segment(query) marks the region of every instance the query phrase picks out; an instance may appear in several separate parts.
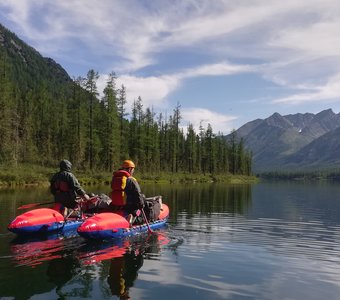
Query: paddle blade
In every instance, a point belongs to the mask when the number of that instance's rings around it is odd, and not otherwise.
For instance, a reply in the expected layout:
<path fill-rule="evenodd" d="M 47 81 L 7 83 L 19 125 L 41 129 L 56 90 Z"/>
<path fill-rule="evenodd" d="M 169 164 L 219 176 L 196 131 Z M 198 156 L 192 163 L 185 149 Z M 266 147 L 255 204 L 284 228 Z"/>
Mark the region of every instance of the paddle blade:
<path fill-rule="evenodd" d="M 148 233 L 150 234 L 154 233 L 150 227 L 149 223 L 145 214 L 144 209 L 141 209 L 143 217 L 148 229 Z"/>
<path fill-rule="evenodd" d="M 39 206 L 41 204 L 39 203 L 32 203 L 34 204 L 29 204 L 23 205 L 17 208 L 18 210 L 27 209 Z"/>
<path fill-rule="evenodd" d="M 38 206 L 52 204 L 55 202 L 49 202 L 47 203 L 34 203 L 23 205 L 17 208 L 18 210 L 27 209 L 33 208 Z"/>

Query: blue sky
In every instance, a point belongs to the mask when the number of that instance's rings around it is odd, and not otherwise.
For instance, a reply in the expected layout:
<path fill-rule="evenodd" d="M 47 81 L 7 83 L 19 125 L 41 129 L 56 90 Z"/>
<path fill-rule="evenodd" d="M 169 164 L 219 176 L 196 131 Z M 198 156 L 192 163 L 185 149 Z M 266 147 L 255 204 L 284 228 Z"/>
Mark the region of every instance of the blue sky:
<path fill-rule="evenodd" d="M 186 127 L 190 121 L 197 129 L 201 121 L 205 128 L 209 122 L 214 131 L 226 134 L 248 122 L 258 118 L 266 118 L 276 112 L 282 115 L 307 112 L 314 113 L 331 108 L 337 114 L 340 110 L 340 6 L 338 0 L 213 0 L 98 0 L 60 0 L 56 1 L 40 0 L 0 0 L 0 22 L 19 37 L 46 57 L 51 57 L 65 69 L 71 77 L 85 76 L 90 69 L 96 70 L 100 75 L 98 86 L 99 91 L 104 87 L 108 74 L 113 71 L 118 75 L 117 87 L 123 84 L 127 90 L 128 109 L 139 95 L 142 99 L 144 108 L 151 107 L 157 112 L 171 115 L 178 102 L 181 106 L 182 126 Z"/>

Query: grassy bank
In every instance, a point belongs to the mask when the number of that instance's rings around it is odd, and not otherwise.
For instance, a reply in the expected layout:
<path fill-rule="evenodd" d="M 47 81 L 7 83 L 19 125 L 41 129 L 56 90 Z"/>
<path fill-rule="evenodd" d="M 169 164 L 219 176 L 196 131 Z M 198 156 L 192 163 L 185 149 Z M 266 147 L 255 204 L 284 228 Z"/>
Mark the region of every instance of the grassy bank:
<path fill-rule="evenodd" d="M 10 166 L 0 166 L 0 187 L 30 186 L 34 185 L 39 186 L 48 186 L 50 177 L 59 169 L 57 168 L 51 168 L 34 165 L 21 165 L 16 167 Z M 134 175 L 138 179 L 140 183 L 146 182 L 167 183 L 205 182 L 223 182 L 235 184 L 248 183 L 254 183 L 259 180 L 253 176 L 248 176 L 224 174 L 214 175 L 216 174 L 200 174 L 178 173 L 163 173 L 155 174 L 141 173 L 137 170 Z M 93 172 L 85 171 L 74 169 L 73 172 L 83 186 L 87 186 L 105 184 L 110 184 L 112 172 Z"/>

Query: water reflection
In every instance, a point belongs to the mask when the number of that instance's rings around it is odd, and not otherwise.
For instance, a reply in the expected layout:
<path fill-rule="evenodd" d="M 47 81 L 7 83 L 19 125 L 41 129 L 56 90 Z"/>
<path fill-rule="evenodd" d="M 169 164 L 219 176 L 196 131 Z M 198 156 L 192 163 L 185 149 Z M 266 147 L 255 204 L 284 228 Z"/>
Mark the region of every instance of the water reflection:
<path fill-rule="evenodd" d="M 146 194 L 163 194 L 171 210 L 168 228 L 158 232 L 156 236 L 147 234 L 114 242 L 89 242 L 79 237 L 40 240 L 24 242 L 7 242 L 13 235 L 0 235 L 0 297 L 27 299 L 40 297 L 46 299 L 84 298 L 101 299 L 123 298 L 144 299 L 234 299 L 337 299 L 340 292 L 340 247 L 338 242 L 340 237 L 340 185 L 333 184 L 275 183 L 254 186 L 227 186 L 220 184 L 198 184 L 186 186 L 142 186 Z M 16 289 L 16 278 L 22 278 L 26 288 Z"/>
<path fill-rule="evenodd" d="M 10 244 L 10 250 L 12 255 L 12 259 L 16 265 L 21 266 L 27 266 L 34 267 L 46 261 L 52 260 L 63 257 L 67 251 L 72 251 L 73 247 L 78 246 L 79 241 L 81 240 L 75 230 L 63 234 L 33 235 L 25 237 L 26 236 L 18 236 L 13 239 Z"/>
<path fill-rule="evenodd" d="M 143 187 L 147 194 L 158 193 L 164 195 L 163 197 L 171 209 L 170 213 L 172 222 L 177 222 L 178 213 L 186 212 L 188 219 L 194 216 L 198 213 L 205 215 L 221 212 L 227 212 L 233 214 L 243 214 L 251 209 L 252 197 L 252 185 L 243 184 L 237 185 L 230 185 L 218 183 L 214 184 L 200 183 L 195 184 L 177 185 L 164 186 L 166 187 L 159 186 L 156 191 L 152 185 L 145 185 Z"/>
<path fill-rule="evenodd" d="M 161 242 L 164 245 L 170 241 L 162 235 L 152 234 L 145 240 L 145 243 L 139 244 L 132 244 L 123 256 L 119 256 L 111 259 L 110 263 L 109 274 L 107 278 L 108 283 L 112 294 L 119 297 L 119 299 L 131 299 L 130 296 L 129 290 L 133 285 L 138 276 L 138 270 L 142 267 L 144 262 L 144 258 L 149 259 L 155 255 L 158 255 L 160 251 L 160 246 Z"/>
<path fill-rule="evenodd" d="M 129 291 L 138 277 L 138 272 L 142 267 L 145 260 L 158 260 L 164 247 L 170 247 L 174 250 L 178 244 L 168 236 L 167 231 L 157 231 L 152 234 L 146 234 L 119 240 L 103 241 L 87 241 L 78 236 L 70 237 L 63 237 L 59 235 L 51 235 L 44 237 L 16 238 L 10 242 L 10 248 L 12 260 L 16 267 L 35 269 L 42 266 L 47 267 L 45 273 L 50 292 L 56 293 L 61 300 L 70 296 L 79 297 L 89 297 L 94 287 L 95 281 L 99 274 L 106 279 L 107 285 L 102 287 L 105 295 L 109 293 L 122 299 L 130 299 Z M 18 296 L 21 292 L 13 291 L 9 295 L 24 299 L 30 299 L 29 295 L 24 297 Z M 38 285 L 37 278 L 31 278 L 30 283 L 32 287 Z"/>
<path fill-rule="evenodd" d="M 62 290 L 64 286 L 80 273 L 81 270 L 79 261 L 76 256 L 71 254 L 69 255 L 64 255 L 52 260 L 48 263 L 48 267 L 46 273 L 49 282 L 53 283 L 56 286 L 55 291 L 59 298 L 60 299 L 64 299 L 66 295 Z"/>
<path fill-rule="evenodd" d="M 126 253 L 123 257 L 119 257 L 111 260 L 110 264 L 110 268 L 109 275 L 107 279 L 112 295 L 115 295 L 119 297 L 119 299 L 131 299 L 129 294 L 129 290 L 133 285 L 138 275 L 138 270 L 142 267 L 144 260 L 143 254 L 138 252 L 131 251 Z"/>

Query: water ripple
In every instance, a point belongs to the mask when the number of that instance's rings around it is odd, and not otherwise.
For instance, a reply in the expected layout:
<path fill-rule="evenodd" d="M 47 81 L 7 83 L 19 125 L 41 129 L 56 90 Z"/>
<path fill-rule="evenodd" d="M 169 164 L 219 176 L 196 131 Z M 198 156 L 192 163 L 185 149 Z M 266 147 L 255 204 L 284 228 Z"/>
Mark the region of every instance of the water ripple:
<path fill-rule="evenodd" d="M 280 219 L 268 218 L 248 219 L 243 216 L 223 213 L 214 213 L 209 215 L 202 215 L 198 214 L 188 218 L 186 214 L 181 214 L 180 222 L 173 226 L 174 230 L 179 234 L 188 245 L 193 238 L 203 249 L 208 248 L 216 251 L 220 242 L 240 243 L 255 246 L 265 247 L 269 251 L 273 251 L 277 254 L 293 257 L 298 256 L 308 256 L 315 259 L 327 261 L 338 262 L 339 258 L 338 252 L 340 248 L 337 243 L 340 236 L 340 226 L 327 226 L 323 223 L 319 221 L 289 221 Z"/>

